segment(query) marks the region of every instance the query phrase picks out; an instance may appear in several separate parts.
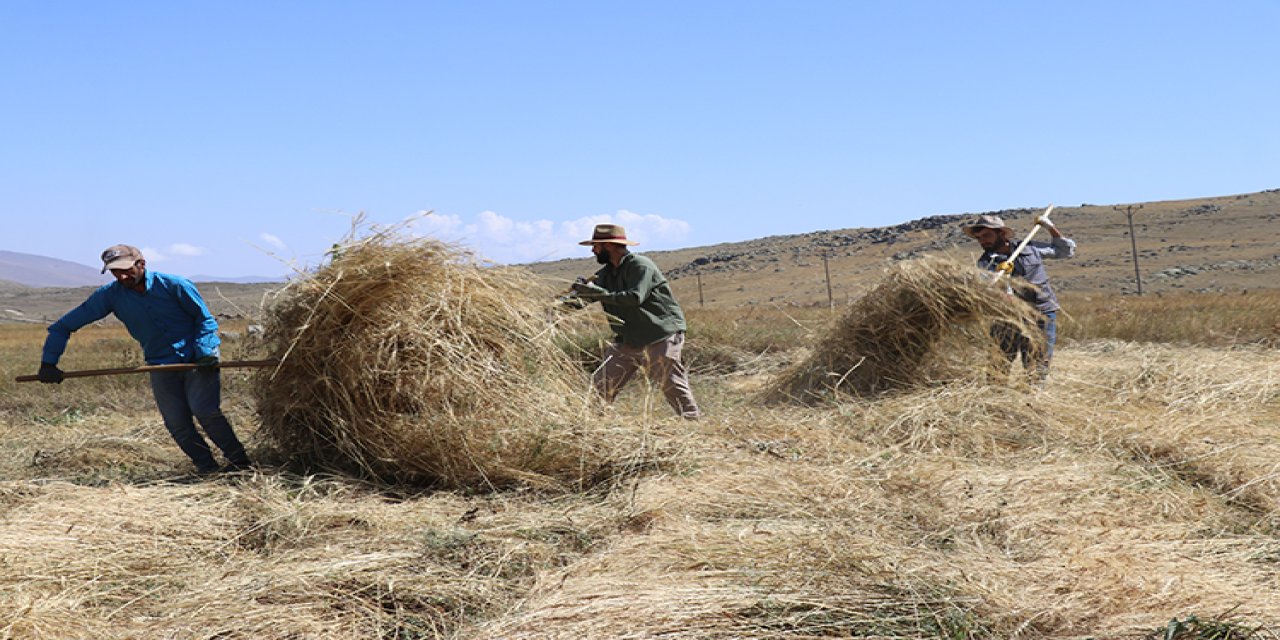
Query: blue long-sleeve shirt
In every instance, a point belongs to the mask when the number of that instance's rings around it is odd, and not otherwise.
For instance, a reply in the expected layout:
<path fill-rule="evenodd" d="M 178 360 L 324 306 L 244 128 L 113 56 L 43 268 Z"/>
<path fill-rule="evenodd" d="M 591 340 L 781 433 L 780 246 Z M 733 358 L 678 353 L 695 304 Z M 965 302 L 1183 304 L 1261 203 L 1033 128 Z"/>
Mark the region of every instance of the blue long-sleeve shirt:
<path fill-rule="evenodd" d="M 123 322 L 129 333 L 142 347 L 147 364 L 168 364 L 193 362 L 203 357 L 219 355 L 218 325 L 193 283 L 181 276 L 145 271 L 146 292 L 140 293 L 114 281 L 94 291 L 85 302 L 70 311 L 49 327 L 41 361 L 53 364 L 58 362 L 73 332 L 112 313 Z"/>

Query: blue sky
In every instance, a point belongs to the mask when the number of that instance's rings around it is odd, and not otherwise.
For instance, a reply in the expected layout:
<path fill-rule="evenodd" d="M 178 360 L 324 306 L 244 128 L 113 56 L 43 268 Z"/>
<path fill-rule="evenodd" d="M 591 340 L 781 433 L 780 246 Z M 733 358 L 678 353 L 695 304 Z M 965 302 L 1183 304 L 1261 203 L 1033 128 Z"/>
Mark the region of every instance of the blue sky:
<path fill-rule="evenodd" d="M 101 249 L 121 241 L 146 248 L 153 269 L 189 275 L 277 275 L 316 261 L 349 230 L 357 212 L 382 225 L 415 217 L 414 231 L 464 243 L 500 263 L 588 255 L 578 244 L 596 221 L 622 222 L 645 251 L 826 229 L 893 224 L 924 216 L 1028 206 L 1100 204 L 1224 195 L 1280 187 L 1280 37 L 1280 2 L 935 2 L 783 1 L 683 2 L 260 2 L 0 0 L 0 124 L 0 214 L 4 221 L 0 248 L 94 264 Z"/>

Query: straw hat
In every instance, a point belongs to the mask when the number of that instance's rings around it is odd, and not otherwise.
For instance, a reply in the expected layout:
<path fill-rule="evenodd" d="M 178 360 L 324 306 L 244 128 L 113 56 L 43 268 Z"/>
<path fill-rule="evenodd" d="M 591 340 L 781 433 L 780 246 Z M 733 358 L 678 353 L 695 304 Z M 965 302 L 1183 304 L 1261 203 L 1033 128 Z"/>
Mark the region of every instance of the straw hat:
<path fill-rule="evenodd" d="M 592 239 L 578 243 L 581 245 L 587 246 L 596 243 L 614 243 L 628 245 L 635 245 L 639 243 L 627 239 L 624 227 L 620 225 L 610 224 L 597 224 L 594 229 Z"/>
<path fill-rule="evenodd" d="M 971 237 L 976 237 L 977 229 L 982 228 L 987 228 L 994 229 L 1000 232 L 1003 238 L 1007 239 L 1013 236 L 1013 230 L 1005 224 L 1003 220 L 999 217 L 994 215 L 981 215 L 976 219 L 962 225 L 962 229 L 965 234 Z"/>

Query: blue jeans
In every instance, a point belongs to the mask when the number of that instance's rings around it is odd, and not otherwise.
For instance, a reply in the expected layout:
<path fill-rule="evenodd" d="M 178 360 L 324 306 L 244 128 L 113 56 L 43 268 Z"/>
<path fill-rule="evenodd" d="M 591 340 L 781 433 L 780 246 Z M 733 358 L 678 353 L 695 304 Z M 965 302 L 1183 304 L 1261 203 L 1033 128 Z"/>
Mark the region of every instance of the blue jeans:
<path fill-rule="evenodd" d="M 1056 311 L 1045 313 L 1043 319 L 1037 323 L 1044 331 L 1046 335 L 1046 352 L 1043 357 L 1044 365 L 1047 372 L 1048 364 L 1053 356 L 1056 339 Z"/>
<path fill-rule="evenodd" d="M 220 410 L 220 372 L 215 368 L 186 371 L 159 371 L 150 373 L 150 381 L 156 403 L 167 429 L 175 442 L 201 472 L 215 471 L 219 468 L 205 439 L 195 427 L 195 419 L 231 465 L 248 466 L 250 462 L 243 446 L 236 436 L 229 422 Z"/>

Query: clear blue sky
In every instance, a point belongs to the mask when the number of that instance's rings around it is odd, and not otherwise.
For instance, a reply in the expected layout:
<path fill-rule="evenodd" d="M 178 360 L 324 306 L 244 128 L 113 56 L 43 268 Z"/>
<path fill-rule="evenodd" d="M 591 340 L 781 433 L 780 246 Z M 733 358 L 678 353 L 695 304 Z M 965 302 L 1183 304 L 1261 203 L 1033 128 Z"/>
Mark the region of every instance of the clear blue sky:
<path fill-rule="evenodd" d="M 149 249 L 153 269 L 189 275 L 279 275 L 295 264 L 315 263 L 360 212 L 388 224 L 430 209 L 415 229 L 465 243 L 500 262 L 587 254 L 576 244 L 597 220 L 623 221 L 644 251 L 826 229 L 893 224 L 924 216 L 1028 206 L 1100 204 L 1224 195 L 1280 187 L 1280 1 L 1223 2 L 683 1 L 256 2 L 0 0 L 0 186 L 1 248 L 94 264 L 104 246 L 123 241 Z"/>

